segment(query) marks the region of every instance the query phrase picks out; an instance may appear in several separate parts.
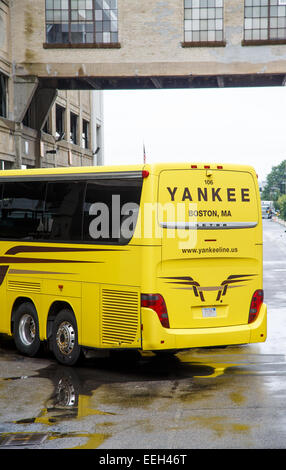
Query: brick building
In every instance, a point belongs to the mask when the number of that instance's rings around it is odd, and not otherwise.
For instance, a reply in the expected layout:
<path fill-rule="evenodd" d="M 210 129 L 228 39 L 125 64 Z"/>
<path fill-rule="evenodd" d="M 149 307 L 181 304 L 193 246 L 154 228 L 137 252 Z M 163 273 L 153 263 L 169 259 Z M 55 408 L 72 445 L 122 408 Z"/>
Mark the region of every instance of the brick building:
<path fill-rule="evenodd" d="M 103 143 L 103 117 L 102 92 L 93 90 L 59 90 L 55 88 L 42 88 L 37 76 L 22 77 L 15 75 L 15 53 L 24 46 L 21 37 L 21 26 L 14 22 L 15 13 L 19 8 L 23 19 L 27 17 L 26 9 L 22 8 L 22 4 L 7 0 L 0 0 L 0 169 L 64 166 L 83 166 L 102 163 L 104 154 Z M 44 2 L 33 1 L 37 11 L 37 5 Z M 26 58 L 31 57 L 26 50 Z M 31 37 L 31 44 L 35 41 Z M 26 24 L 25 31 L 29 29 Z"/>

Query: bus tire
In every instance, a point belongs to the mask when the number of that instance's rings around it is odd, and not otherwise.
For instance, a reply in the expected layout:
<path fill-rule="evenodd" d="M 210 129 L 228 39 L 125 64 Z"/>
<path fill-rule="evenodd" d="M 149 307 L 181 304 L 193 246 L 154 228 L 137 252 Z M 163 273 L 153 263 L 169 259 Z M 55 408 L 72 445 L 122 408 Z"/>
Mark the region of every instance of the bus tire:
<path fill-rule="evenodd" d="M 38 352 L 41 344 L 39 336 L 39 325 L 37 312 L 33 304 L 29 302 L 23 302 L 17 309 L 14 316 L 13 336 L 16 347 L 19 352 L 30 357 L 34 357 Z"/>
<path fill-rule="evenodd" d="M 58 314 L 55 319 L 53 323 L 51 342 L 53 354 L 59 363 L 69 366 L 71 366 L 77 363 L 81 356 L 81 348 L 78 343 L 78 335 L 77 324 L 74 316 L 72 312 L 67 309 L 62 309 Z"/>

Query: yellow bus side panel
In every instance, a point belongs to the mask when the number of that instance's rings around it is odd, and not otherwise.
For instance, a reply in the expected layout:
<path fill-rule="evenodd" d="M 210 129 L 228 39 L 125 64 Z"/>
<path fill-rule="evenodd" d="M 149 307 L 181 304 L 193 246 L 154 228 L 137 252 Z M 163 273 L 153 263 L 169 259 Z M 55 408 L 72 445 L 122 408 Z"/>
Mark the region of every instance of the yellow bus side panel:
<path fill-rule="evenodd" d="M 43 288 L 42 286 L 42 292 L 46 294 L 54 295 L 55 297 L 64 298 L 76 297 L 80 298 L 82 294 L 81 291 L 81 286 L 82 288 L 81 282 L 77 282 L 68 280 L 58 279 L 46 279 L 42 281 Z"/>
<path fill-rule="evenodd" d="M 10 325 L 7 314 L 7 300 L 6 287 L 5 289 L 6 283 L 2 283 L 4 284 L 4 286 L 2 285 L 0 289 L 0 332 L 2 333 L 9 334 L 10 332 Z"/>
<path fill-rule="evenodd" d="M 100 325 L 99 321 L 100 309 L 100 291 L 99 284 L 93 283 L 82 283 L 82 321 L 81 325 L 82 337 L 82 344 L 88 347 L 100 347 Z"/>

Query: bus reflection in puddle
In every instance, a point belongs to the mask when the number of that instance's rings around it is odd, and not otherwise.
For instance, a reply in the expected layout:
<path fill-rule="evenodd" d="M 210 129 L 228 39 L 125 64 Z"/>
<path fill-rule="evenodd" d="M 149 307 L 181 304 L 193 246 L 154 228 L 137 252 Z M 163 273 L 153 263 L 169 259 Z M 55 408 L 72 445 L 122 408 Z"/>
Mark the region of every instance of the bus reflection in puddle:
<path fill-rule="evenodd" d="M 135 407 L 140 408 L 148 408 L 154 400 L 163 399 L 166 406 L 168 401 L 171 405 L 177 399 L 184 401 L 189 398 L 193 399 L 217 385 L 216 380 L 197 383 L 196 379 L 213 379 L 224 374 L 227 368 L 235 368 L 236 364 L 230 362 L 226 363 L 217 361 L 219 355 L 194 353 L 185 351 L 174 356 L 157 357 L 153 355 L 142 357 L 136 360 L 130 356 L 129 360 L 121 361 L 121 358 L 114 359 L 89 360 L 80 368 L 59 366 L 55 363 L 39 371 L 38 376 L 52 381 L 54 390 L 39 414 L 35 417 L 14 421 L 15 424 L 24 425 L 37 424 L 51 427 L 51 432 L 45 433 L 35 433 L 35 445 L 39 444 L 39 437 L 43 442 L 53 439 L 60 439 L 81 438 L 86 438 L 86 442 L 82 445 L 68 445 L 69 448 L 79 447 L 84 448 L 96 448 L 112 435 L 113 426 L 118 425 L 118 414 L 125 413 L 124 409 Z M 76 431 L 67 433 L 58 432 L 59 424 L 72 420 L 80 421 L 91 416 L 99 417 L 93 423 L 94 429 L 107 431 L 90 433 Z M 33 433 L 26 433 L 23 438 L 23 432 L 2 434 L 2 446 L 24 445 L 28 446 L 33 445 Z"/>
<path fill-rule="evenodd" d="M 74 419 L 79 420 L 92 415 L 111 415 L 115 413 L 94 408 L 92 401 L 94 394 L 100 387 L 118 384 L 124 386 L 133 382 L 138 395 L 139 383 L 144 389 L 144 383 L 151 392 L 152 386 L 162 382 L 167 386 L 167 380 L 171 385 L 174 380 L 191 380 L 191 384 L 194 378 L 214 378 L 225 373 L 226 368 L 234 366 L 236 364 L 215 362 L 210 357 L 192 357 L 191 353 L 183 353 L 174 356 L 156 357 L 157 356 L 143 357 L 139 360 L 131 360 L 124 363 L 111 359 L 96 361 L 95 365 L 92 360 L 80 368 L 74 368 L 59 366 L 54 364 L 39 371 L 39 377 L 51 380 L 54 386 L 54 391 L 52 395 L 47 401 L 46 406 L 37 417 L 19 420 L 15 423 L 22 424 L 40 423 L 47 425 L 57 424 L 62 421 Z"/>

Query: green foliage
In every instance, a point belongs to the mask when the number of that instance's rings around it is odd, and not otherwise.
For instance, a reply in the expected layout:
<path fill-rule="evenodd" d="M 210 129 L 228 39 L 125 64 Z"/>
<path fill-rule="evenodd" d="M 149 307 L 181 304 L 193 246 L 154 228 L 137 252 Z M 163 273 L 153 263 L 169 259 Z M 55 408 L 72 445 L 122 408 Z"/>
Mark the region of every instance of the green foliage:
<path fill-rule="evenodd" d="M 286 185 L 285 186 L 286 180 L 286 159 L 278 165 L 273 167 L 271 171 L 267 176 L 265 188 L 262 192 L 261 197 L 262 200 L 269 200 L 278 201 L 281 194 L 285 193 Z"/>
<path fill-rule="evenodd" d="M 277 203 L 280 213 L 280 218 L 283 218 L 281 219 L 286 220 L 286 195 L 284 194 L 278 198 Z"/>

